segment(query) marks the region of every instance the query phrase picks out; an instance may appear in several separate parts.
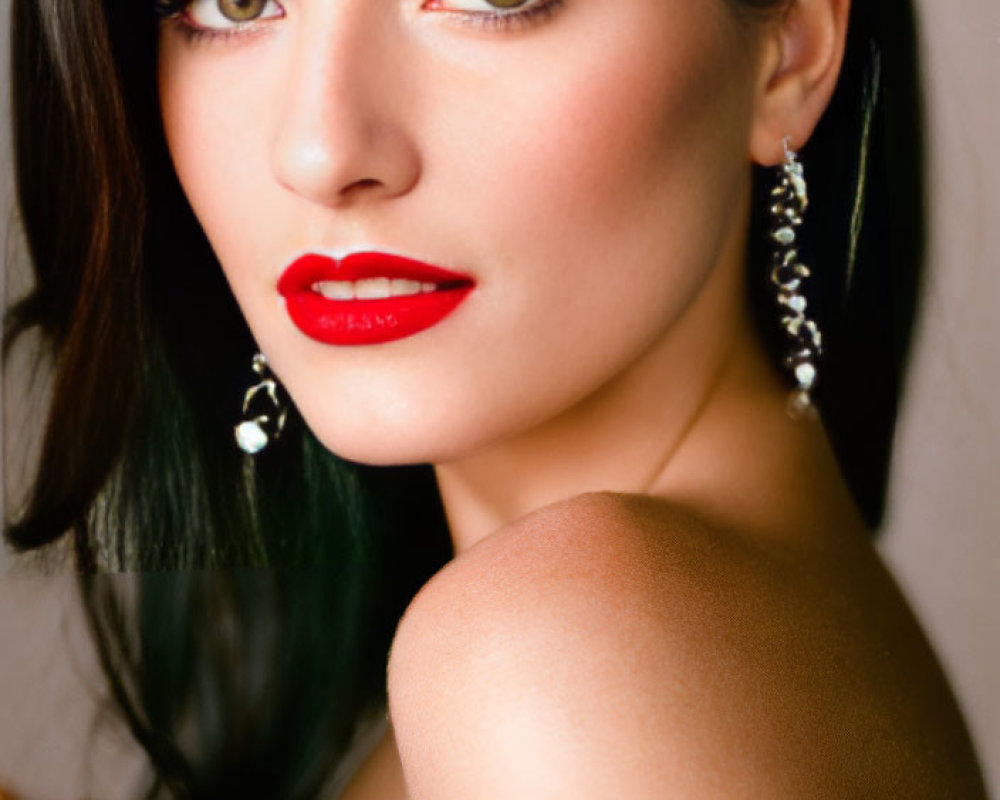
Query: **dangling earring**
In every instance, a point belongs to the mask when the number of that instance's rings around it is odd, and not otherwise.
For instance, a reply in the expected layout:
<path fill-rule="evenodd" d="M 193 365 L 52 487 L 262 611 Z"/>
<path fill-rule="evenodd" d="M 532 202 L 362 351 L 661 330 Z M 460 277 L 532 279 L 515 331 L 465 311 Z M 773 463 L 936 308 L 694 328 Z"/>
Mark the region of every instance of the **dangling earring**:
<path fill-rule="evenodd" d="M 242 408 L 243 420 L 233 429 L 237 444 L 245 453 L 253 455 L 264 449 L 270 442 L 279 438 L 284 427 L 287 415 L 287 410 L 278 398 L 276 381 L 270 372 L 266 358 L 263 354 L 256 353 L 252 361 L 252 370 L 260 378 L 259 382 L 249 388 L 245 393 Z"/>
<path fill-rule="evenodd" d="M 805 416 L 812 408 L 812 392 L 818 377 L 817 362 L 822 353 L 822 335 L 815 321 L 806 316 L 807 301 L 801 290 L 804 280 L 810 276 L 810 269 L 800 262 L 797 246 L 797 229 L 802 223 L 808 204 L 807 188 L 802 166 L 787 137 L 783 141 L 784 161 L 780 169 L 779 183 L 772 192 L 773 203 L 771 207 L 772 222 L 771 237 L 777 247 L 773 257 L 771 281 L 783 314 L 781 323 L 793 345 L 783 362 L 791 372 L 797 385 L 789 397 L 788 411 L 793 418 Z"/>

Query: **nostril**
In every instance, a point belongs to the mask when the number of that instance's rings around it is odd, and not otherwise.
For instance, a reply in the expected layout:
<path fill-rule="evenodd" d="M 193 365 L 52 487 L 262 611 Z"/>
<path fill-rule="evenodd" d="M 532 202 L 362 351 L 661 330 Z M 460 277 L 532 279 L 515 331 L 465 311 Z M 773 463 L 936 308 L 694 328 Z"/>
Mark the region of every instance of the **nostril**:
<path fill-rule="evenodd" d="M 382 182 L 373 178 L 364 178 L 352 182 L 346 186 L 341 191 L 341 196 L 346 197 L 359 194 L 364 195 L 384 186 Z"/>

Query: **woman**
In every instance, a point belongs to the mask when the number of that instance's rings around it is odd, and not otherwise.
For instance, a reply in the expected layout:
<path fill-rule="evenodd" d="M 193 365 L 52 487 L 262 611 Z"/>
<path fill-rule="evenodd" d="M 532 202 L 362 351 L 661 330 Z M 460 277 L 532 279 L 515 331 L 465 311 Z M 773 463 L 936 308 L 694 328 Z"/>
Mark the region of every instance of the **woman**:
<path fill-rule="evenodd" d="M 878 266 L 916 264 L 920 250 L 898 196 L 910 162 L 885 150 L 899 111 L 876 102 L 881 78 L 906 88 L 907 40 L 894 62 L 892 28 L 909 31 L 907 9 L 849 8 L 848 0 L 629 0 L 287 0 L 23 3 L 15 4 L 16 119 L 21 210 L 36 271 L 36 290 L 12 312 L 9 337 L 37 324 L 53 343 L 54 389 L 41 465 L 27 508 L 7 534 L 21 548 L 41 547 L 71 529 L 80 570 L 155 569 L 122 597 L 110 579 L 84 577 L 84 595 L 108 678 L 156 773 L 151 795 L 301 797 L 340 793 L 346 798 L 983 796 L 965 728 L 929 647 L 871 548 L 866 520 L 877 521 L 898 360 L 879 315 L 895 275 Z M 372 729 L 380 739 L 356 774 L 341 766 L 351 737 Z M 814 388 L 849 474 L 853 497 L 811 406 Z M 789 417 L 784 361 L 797 384 Z M 281 569 L 163 572 L 212 566 Z M 390 726 L 375 728 L 387 691 Z M 826 301 L 804 302 L 807 280 Z"/>

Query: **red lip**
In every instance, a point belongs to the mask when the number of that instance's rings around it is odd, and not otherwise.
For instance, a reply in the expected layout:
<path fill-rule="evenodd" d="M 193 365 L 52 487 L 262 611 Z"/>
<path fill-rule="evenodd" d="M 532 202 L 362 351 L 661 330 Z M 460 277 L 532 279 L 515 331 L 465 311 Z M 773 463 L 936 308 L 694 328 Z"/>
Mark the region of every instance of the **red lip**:
<path fill-rule="evenodd" d="M 348 255 L 340 261 L 328 256 L 312 253 L 296 259 L 284 270 L 277 284 L 278 292 L 285 297 L 287 311 L 293 323 L 309 337 L 326 344 L 343 345 L 377 344 L 407 337 L 437 324 L 455 309 L 474 287 L 474 281 L 468 276 L 412 259 L 376 252 L 361 252 Z M 326 281 L 356 281 L 374 278 L 401 279 L 437 285 L 433 291 L 381 298 L 331 299 L 314 290 L 315 284 Z"/>

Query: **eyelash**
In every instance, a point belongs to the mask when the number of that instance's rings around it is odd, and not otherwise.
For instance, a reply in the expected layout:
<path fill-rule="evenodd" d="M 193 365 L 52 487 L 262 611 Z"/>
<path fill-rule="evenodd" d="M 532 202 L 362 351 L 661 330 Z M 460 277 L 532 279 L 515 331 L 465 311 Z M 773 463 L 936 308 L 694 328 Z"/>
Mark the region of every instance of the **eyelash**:
<path fill-rule="evenodd" d="M 268 21 L 258 22 L 254 21 L 235 25 L 231 28 L 219 29 L 201 26 L 191 21 L 185 13 L 194 0 L 153 0 L 154 13 L 157 18 L 176 27 L 188 42 L 215 42 L 219 43 L 249 36 L 259 31 Z"/>
<path fill-rule="evenodd" d="M 498 32 L 516 30 L 523 30 L 548 20 L 565 4 L 566 0 L 543 0 L 543 2 L 520 11 L 506 12 L 471 12 L 443 10 L 439 12 L 455 18 L 461 24 L 475 29 Z"/>
<path fill-rule="evenodd" d="M 442 10 L 438 12 L 453 17 L 464 26 L 490 32 L 504 32 L 525 29 L 548 20 L 565 4 L 566 0 L 542 0 L 544 1 L 521 11 L 505 12 L 475 12 Z M 176 25 L 189 41 L 225 41 L 251 35 L 267 24 L 250 22 L 224 29 L 214 29 L 193 24 L 185 15 L 185 11 L 194 0 L 153 0 L 154 12 L 159 19 Z"/>

